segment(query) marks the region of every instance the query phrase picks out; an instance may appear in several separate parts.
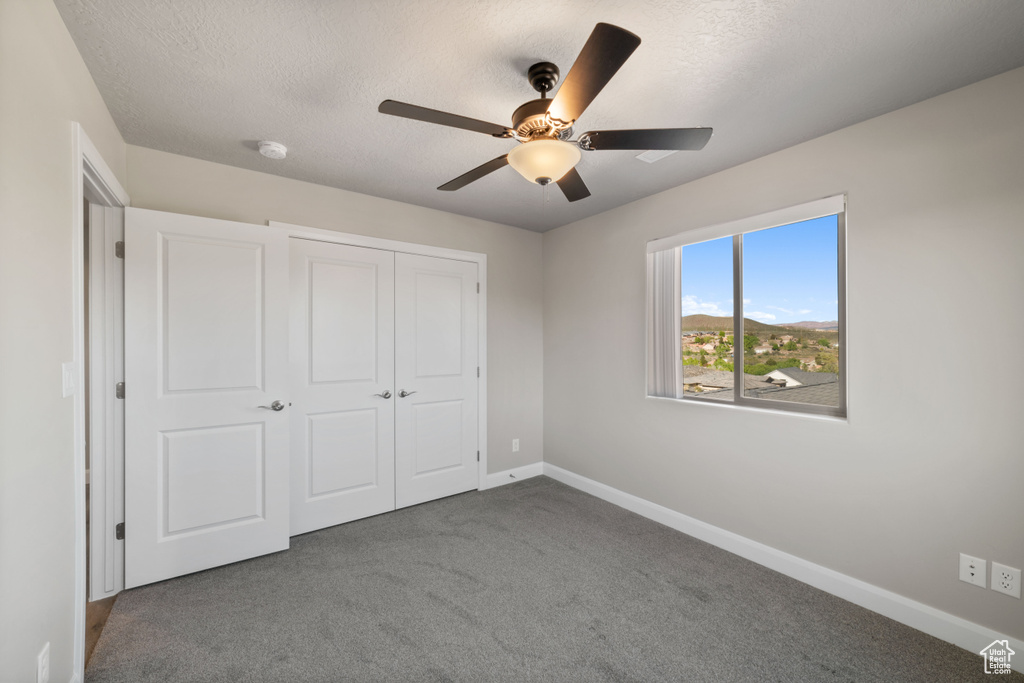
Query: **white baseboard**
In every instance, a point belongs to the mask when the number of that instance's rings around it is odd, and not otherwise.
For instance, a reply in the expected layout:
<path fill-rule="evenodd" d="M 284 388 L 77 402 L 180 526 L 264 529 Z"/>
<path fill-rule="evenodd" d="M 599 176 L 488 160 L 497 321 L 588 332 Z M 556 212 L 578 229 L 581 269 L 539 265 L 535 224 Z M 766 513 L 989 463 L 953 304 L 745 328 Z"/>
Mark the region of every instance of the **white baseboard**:
<path fill-rule="evenodd" d="M 752 540 L 550 464 L 543 463 L 543 474 L 565 484 L 686 534 L 694 537 L 923 632 L 977 654 L 995 640 L 1008 640 L 1011 649 L 1021 654 L 1012 664 L 1013 670 L 1024 672 L 1024 641 L 1012 638 L 985 627 Z"/>
<path fill-rule="evenodd" d="M 488 489 L 507 484 L 524 479 L 542 475 L 544 472 L 544 464 L 540 462 L 486 475 L 484 488 Z"/>

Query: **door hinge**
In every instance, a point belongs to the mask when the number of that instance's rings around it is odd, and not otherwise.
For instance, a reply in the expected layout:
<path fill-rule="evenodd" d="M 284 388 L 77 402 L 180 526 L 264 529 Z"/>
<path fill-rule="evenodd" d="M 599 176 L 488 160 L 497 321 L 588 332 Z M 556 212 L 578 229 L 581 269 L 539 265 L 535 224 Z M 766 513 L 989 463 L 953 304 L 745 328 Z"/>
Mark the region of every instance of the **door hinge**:
<path fill-rule="evenodd" d="M 476 290 L 479 295 L 480 292 L 480 282 L 476 283 Z"/>
<path fill-rule="evenodd" d="M 478 449 L 477 454 L 477 462 L 481 461 L 480 460 L 480 452 Z"/>
<path fill-rule="evenodd" d="M 478 365 L 476 374 L 479 379 L 480 376 L 480 368 Z"/>
<path fill-rule="evenodd" d="M 118 382 L 115 386 L 115 397 L 118 399 L 125 399 L 125 382 Z"/>
<path fill-rule="evenodd" d="M 115 540 L 124 540 L 125 536 L 125 525 L 123 521 L 115 526 Z"/>
<path fill-rule="evenodd" d="M 124 258 L 125 250 L 125 246 L 123 241 L 117 241 L 115 244 L 115 256 L 122 259 Z"/>

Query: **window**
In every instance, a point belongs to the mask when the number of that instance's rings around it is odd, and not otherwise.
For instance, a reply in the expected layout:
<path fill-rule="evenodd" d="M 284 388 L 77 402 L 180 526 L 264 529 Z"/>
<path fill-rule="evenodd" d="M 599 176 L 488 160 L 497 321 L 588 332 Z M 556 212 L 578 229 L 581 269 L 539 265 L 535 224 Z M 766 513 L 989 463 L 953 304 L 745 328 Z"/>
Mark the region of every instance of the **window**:
<path fill-rule="evenodd" d="M 648 244 L 648 395 L 837 416 L 846 416 L 845 318 L 845 196 L 837 196 L 754 217 L 657 240 Z"/>

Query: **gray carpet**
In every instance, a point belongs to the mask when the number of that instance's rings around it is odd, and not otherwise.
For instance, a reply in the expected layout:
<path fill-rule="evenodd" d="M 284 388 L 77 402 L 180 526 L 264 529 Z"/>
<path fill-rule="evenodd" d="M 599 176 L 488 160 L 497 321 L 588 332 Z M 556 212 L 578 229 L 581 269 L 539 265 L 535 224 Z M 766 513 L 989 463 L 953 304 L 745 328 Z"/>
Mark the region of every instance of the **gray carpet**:
<path fill-rule="evenodd" d="M 293 538 L 291 550 L 121 593 L 85 674 L 87 683 L 203 682 L 482 681 L 902 681 L 943 682 L 986 681 L 980 657 L 556 482 L 540 477 L 487 491 L 469 493 Z M 999 678 L 1024 682 L 1021 674 Z"/>

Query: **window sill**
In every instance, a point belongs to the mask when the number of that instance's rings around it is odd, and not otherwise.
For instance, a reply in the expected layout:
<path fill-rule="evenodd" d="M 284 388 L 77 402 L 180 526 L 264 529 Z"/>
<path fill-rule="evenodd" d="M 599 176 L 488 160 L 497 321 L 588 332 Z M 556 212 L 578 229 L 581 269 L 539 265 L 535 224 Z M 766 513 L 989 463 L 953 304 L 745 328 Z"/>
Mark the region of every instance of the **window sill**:
<path fill-rule="evenodd" d="M 837 423 L 849 423 L 849 415 L 838 415 L 820 414 L 795 410 L 780 409 L 772 406 L 761 406 L 739 405 L 732 402 L 692 398 L 677 398 L 650 396 L 644 396 L 649 400 L 671 402 L 680 404 L 710 406 L 716 409 L 724 409 L 752 413 L 778 415 Z"/>

